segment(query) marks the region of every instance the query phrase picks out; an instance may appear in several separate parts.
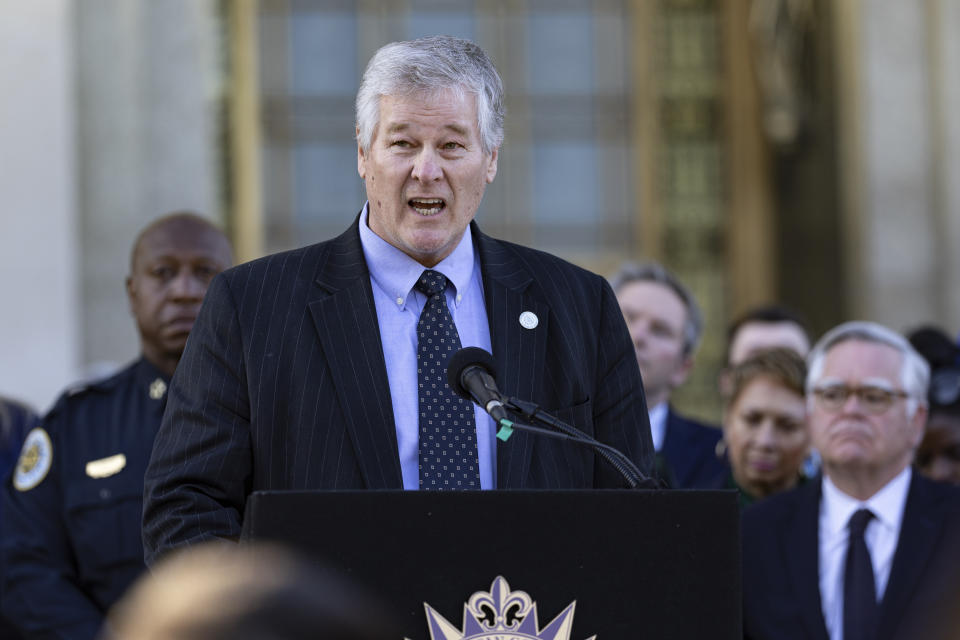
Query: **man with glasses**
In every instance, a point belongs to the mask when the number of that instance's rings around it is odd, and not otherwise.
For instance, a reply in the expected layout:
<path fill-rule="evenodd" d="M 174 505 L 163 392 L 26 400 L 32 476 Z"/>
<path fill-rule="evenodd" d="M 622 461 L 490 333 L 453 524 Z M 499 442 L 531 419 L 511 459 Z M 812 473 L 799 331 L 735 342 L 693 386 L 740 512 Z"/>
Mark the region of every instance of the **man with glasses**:
<path fill-rule="evenodd" d="M 822 457 L 823 478 L 759 504 L 745 513 L 743 524 L 744 637 L 748 638 L 860 640 L 883 638 L 956 639 L 960 621 L 960 491 L 956 487 L 933 483 L 912 472 L 910 464 L 924 431 L 930 367 L 902 336 L 878 324 L 852 321 L 828 332 L 810 353 L 807 386 L 812 438 Z"/>

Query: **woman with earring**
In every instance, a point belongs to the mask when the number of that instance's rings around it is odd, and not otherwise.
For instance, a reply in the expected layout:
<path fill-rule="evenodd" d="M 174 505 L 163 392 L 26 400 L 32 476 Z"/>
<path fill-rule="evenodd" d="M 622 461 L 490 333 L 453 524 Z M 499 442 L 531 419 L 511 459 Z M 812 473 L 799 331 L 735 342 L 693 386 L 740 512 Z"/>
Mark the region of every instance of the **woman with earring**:
<path fill-rule="evenodd" d="M 804 392 L 806 369 L 803 359 L 790 349 L 771 349 L 756 353 L 732 369 L 723 420 L 723 446 L 731 469 L 726 478 L 718 479 L 718 487 L 739 489 L 742 507 L 772 494 L 792 488 L 803 479 L 801 469 L 810 447 L 810 433 L 807 425 Z"/>

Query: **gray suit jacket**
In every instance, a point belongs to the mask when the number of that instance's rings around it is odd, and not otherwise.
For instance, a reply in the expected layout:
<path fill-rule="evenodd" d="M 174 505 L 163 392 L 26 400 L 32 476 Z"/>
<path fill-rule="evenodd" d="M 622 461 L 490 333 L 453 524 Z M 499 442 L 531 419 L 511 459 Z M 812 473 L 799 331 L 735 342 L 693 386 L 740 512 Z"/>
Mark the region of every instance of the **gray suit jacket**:
<path fill-rule="evenodd" d="M 246 497 L 253 491 L 271 489 L 402 489 L 398 449 L 388 381 L 370 281 L 356 222 L 348 231 L 333 240 L 253 261 L 226 271 L 213 280 L 171 385 L 166 411 L 145 478 L 144 543 L 148 563 L 173 547 L 210 538 L 236 538 L 240 533 Z M 631 342 L 613 292 L 604 279 L 545 253 L 487 237 L 474 224 L 472 232 L 480 260 L 493 354 L 499 366 L 499 387 L 505 394 L 534 402 L 563 420 L 624 452 L 648 475 L 654 458 L 645 399 Z M 623 486 L 618 476 L 588 450 L 566 442 L 515 432 L 507 443 L 497 442 L 497 488 L 582 488 Z M 540 319 L 536 329 L 521 328 L 519 315 L 530 310 Z"/>

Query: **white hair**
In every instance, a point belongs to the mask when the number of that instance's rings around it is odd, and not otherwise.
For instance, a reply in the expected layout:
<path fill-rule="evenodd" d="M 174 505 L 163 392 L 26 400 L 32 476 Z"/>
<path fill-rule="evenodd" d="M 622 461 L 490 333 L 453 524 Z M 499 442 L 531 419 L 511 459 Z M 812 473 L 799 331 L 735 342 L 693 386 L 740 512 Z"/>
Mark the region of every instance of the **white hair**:
<path fill-rule="evenodd" d="M 379 122 L 379 103 L 382 96 L 407 96 L 419 93 L 433 94 L 448 90 L 473 94 L 476 99 L 478 127 L 484 152 L 488 154 L 502 145 L 504 116 L 503 91 L 501 78 L 486 53 L 477 45 L 467 40 L 448 36 L 432 36 L 409 41 L 391 43 L 380 48 L 370 60 L 363 75 L 356 99 L 356 122 L 358 143 L 364 152 L 369 151 L 374 132 Z"/>
<path fill-rule="evenodd" d="M 907 416 L 912 418 L 919 406 L 927 406 L 927 394 L 930 377 L 930 368 L 927 362 L 902 335 L 877 323 L 861 321 L 843 323 L 828 332 L 815 344 L 808 357 L 809 364 L 806 385 L 807 398 L 812 398 L 812 391 L 822 374 L 826 355 L 831 348 L 845 341 L 856 340 L 889 346 L 902 354 L 903 360 L 900 371 L 900 381 L 908 397 L 906 401 Z"/>

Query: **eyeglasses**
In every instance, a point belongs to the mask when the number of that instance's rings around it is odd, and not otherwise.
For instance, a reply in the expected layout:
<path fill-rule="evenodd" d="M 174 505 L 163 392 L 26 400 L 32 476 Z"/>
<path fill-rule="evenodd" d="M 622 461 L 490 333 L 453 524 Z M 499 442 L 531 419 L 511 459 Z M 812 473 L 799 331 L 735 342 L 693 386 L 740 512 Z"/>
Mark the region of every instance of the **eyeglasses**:
<path fill-rule="evenodd" d="M 813 393 L 822 408 L 831 412 L 840 410 L 844 406 L 851 395 L 855 395 L 861 407 L 871 414 L 880 414 L 886 411 L 896 399 L 909 397 L 905 391 L 894 391 L 874 386 L 851 387 L 840 385 L 833 385 L 814 389 Z"/>

